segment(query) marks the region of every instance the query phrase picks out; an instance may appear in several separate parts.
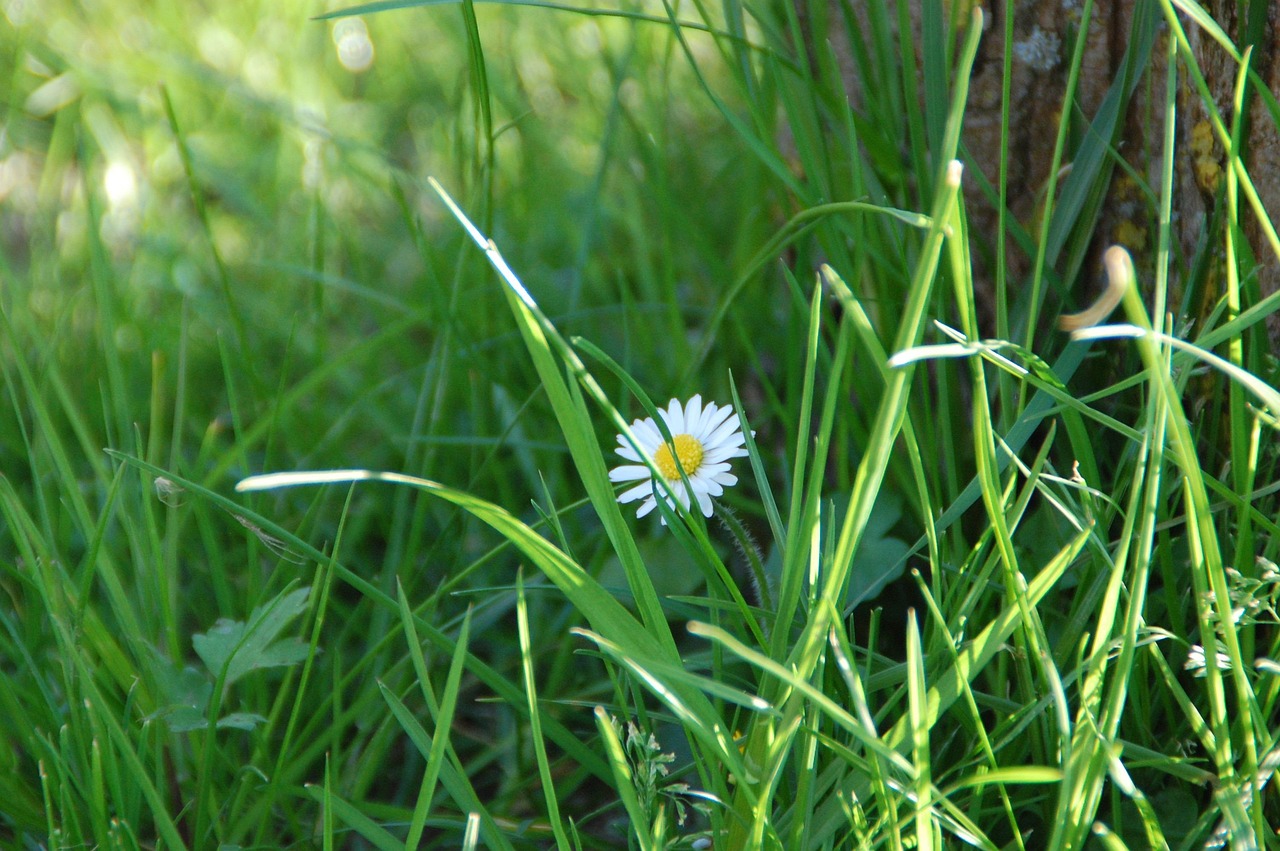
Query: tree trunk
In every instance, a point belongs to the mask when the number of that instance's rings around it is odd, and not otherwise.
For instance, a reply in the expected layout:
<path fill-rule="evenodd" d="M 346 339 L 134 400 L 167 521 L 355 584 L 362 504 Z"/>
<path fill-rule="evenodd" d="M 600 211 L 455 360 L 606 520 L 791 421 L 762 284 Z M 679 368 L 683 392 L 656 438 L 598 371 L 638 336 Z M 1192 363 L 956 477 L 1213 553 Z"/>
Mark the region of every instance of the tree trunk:
<path fill-rule="evenodd" d="M 1209 113 L 1204 102 L 1188 85 L 1184 90 L 1181 126 L 1183 143 L 1192 157 L 1191 178 L 1183 180 L 1183 244 L 1193 242 L 1204 231 L 1216 195 L 1220 194 L 1225 157 L 1221 143 L 1215 139 L 1209 149 Z M 1275 52 L 1280 40 L 1280 6 L 1260 0 L 1251 0 L 1247 18 L 1240 18 L 1237 0 L 1207 0 L 1201 4 L 1241 50 L 1252 46 L 1250 66 L 1271 93 L 1280 92 L 1280 59 Z M 1280 212 L 1280 134 L 1276 118 L 1270 115 L 1262 98 L 1253 92 L 1247 102 L 1243 135 L 1246 167 L 1264 208 L 1275 222 Z M 1187 26 L 1188 40 L 1220 114 L 1230 127 L 1238 66 L 1224 48 L 1198 27 Z M 1255 257 L 1259 297 L 1265 297 L 1280 289 L 1280 261 L 1265 238 L 1262 224 L 1242 196 L 1240 201 L 1242 227 Z M 1273 352 L 1280 343 L 1280 313 L 1273 313 L 1266 319 Z M 1211 288 L 1206 294 L 1207 301 L 1217 300 L 1218 292 Z M 1209 237 L 1222 239 L 1219 231 Z"/>
<path fill-rule="evenodd" d="M 1076 37 L 1083 25 L 1081 0 L 1020 0 L 1014 4 L 1008 172 L 1008 214 L 1037 238 Z M 972 235 L 989 243 L 974 245 L 975 272 L 979 303 L 991 331 L 997 208 L 979 189 L 973 170 L 980 170 L 990 184 L 998 186 L 1005 32 L 1009 3 L 976 1 L 984 11 L 984 31 L 970 85 L 963 140 L 968 156 L 965 194 Z M 1212 214 L 1223 198 L 1224 150 L 1208 123 L 1208 112 L 1181 61 L 1175 142 L 1174 233 L 1183 264 L 1198 256 L 1208 238 L 1211 252 L 1220 256 L 1221 218 Z M 1093 244 L 1090 258 L 1079 270 L 1050 266 L 1073 290 L 1063 305 L 1052 299 L 1044 310 L 1073 310 L 1091 301 L 1097 291 L 1102 249 L 1117 242 L 1131 251 L 1140 275 L 1150 279 L 1156 240 L 1156 213 L 1149 196 L 1124 168 L 1111 169 L 1104 201 L 1087 237 Z M 1072 155 L 1123 67 L 1137 10 L 1149 0 L 1099 0 L 1093 7 L 1075 96 L 1071 131 L 1058 175 L 1060 181 L 1072 165 Z M 1156 194 L 1159 188 L 1169 27 L 1161 17 L 1149 62 L 1126 104 L 1114 146 L 1127 165 Z M 1237 12 L 1238 0 L 1202 0 L 1202 4 L 1236 45 L 1253 44 L 1252 66 L 1271 91 L 1280 90 L 1280 58 L 1275 51 L 1280 30 L 1280 4 L 1252 0 L 1243 19 Z M 1249 99 L 1244 160 L 1266 210 L 1280 212 L 1280 133 L 1257 94 Z M 1221 115 L 1229 125 L 1238 65 L 1224 48 L 1186 18 L 1183 27 Z M 1257 263 L 1258 299 L 1280 288 L 1280 261 L 1263 238 L 1260 223 L 1242 199 L 1241 220 Z M 863 96 L 849 40 L 834 36 L 831 46 L 839 61 L 847 93 L 858 110 Z M 1003 259 L 1011 289 L 1026 280 L 1035 256 L 1009 239 Z M 851 8 L 853 32 L 868 32 L 868 0 L 827 0 L 830 19 Z M 1210 264 L 1202 291 L 1202 316 L 1220 296 L 1222 276 Z M 909 0 L 918 70 L 923 0 Z M 1176 266 L 1170 282 L 1175 287 L 1200 285 L 1186 266 Z M 962 20 L 976 0 L 951 0 L 958 8 L 946 10 Z M 1267 323 L 1273 339 L 1280 339 L 1280 314 L 1271 314 Z M 1220 225 L 1213 234 L 1205 229 L 1212 220 Z M 1154 2 L 1148 11 L 1161 15 Z"/>

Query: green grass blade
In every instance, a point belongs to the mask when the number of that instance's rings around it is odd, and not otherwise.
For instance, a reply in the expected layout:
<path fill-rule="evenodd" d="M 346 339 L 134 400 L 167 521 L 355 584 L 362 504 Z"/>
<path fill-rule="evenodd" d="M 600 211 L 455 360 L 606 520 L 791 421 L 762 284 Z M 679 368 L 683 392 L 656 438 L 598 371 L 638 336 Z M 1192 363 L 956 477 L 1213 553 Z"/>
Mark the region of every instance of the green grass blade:
<path fill-rule="evenodd" d="M 665 647 L 667 652 L 674 652 L 675 646 L 655 591 L 642 562 L 634 540 L 618 508 L 593 428 L 585 407 L 566 384 L 561 365 L 556 363 L 557 356 L 610 416 L 621 434 L 630 435 L 629 428 L 569 345 L 540 310 L 528 291 L 509 268 L 495 245 L 481 234 L 438 183 L 432 181 L 433 187 L 476 244 L 481 248 L 504 282 L 504 292 L 552 405 L 587 492 L 622 562 L 643 623 Z"/>
<path fill-rule="evenodd" d="M 323 787 L 307 786 L 306 791 L 312 799 L 323 805 L 325 815 L 324 824 L 325 842 L 330 847 L 339 822 L 348 827 L 358 835 L 380 851 L 404 851 L 405 845 L 390 832 L 349 802 L 334 794 L 331 787 L 328 773 Z"/>
<path fill-rule="evenodd" d="M 379 683 L 379 689 L 394 718 L 427 761 L 427 773 L 437 772 L 442 784 L 462 812 L 479 815 L 483 835 L 491 847 L 511 850 L 512 846 L 502 830 L 481 802 L 465 771 L 452 760 L 456 759 L 448 742 L 449 730 L 437 728 L 435 737 L 429 734 L 415 715 L 386 685 Z M 353 807 L 349 810 L 360 817 L 354 820 L 344 812 L 343 818 L 355 827 L 360 824 L 371 823 Z M 397 847 L 407 847 L 401 841 Z M 440 709 L 445 708 L 443 701 Z"/>
<path fill-rule="evenodd" d="M 547 808 L 547 818 L 556 841 L 556 847 L 562 851 L 567 851 L 572 847 L 565 832 L 550 764 L 542 734 L 538 704 L 538 696 L 530 631 L 527 599 L 525 593 L 522 570 L 517 575 L 517 609 L 519 636 L 525 692 L 528 697 L 531 741 L 535 755 L 544 798 Z"/>

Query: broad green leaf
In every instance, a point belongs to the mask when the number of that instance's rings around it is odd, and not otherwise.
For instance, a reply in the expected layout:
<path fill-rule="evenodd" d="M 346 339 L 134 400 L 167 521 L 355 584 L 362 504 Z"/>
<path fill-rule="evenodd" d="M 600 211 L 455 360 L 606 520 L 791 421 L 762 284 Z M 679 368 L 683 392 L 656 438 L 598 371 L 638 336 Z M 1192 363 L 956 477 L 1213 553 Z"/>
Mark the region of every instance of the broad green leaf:
<path fill-rule="evenodd" d="M 268 604 L 255 608 L 247 622 L 220 619 L 209 632 L 193 636 L 193 644 L 197 653 L 216 677 L 225 674 L 225 685 L 229 685 L 251 670 L 296 664 L 306 658 L 309 645 L 296 638 L 276 640 L 289 623 L 306 610 L 310 587 L 277 596 Z"/>

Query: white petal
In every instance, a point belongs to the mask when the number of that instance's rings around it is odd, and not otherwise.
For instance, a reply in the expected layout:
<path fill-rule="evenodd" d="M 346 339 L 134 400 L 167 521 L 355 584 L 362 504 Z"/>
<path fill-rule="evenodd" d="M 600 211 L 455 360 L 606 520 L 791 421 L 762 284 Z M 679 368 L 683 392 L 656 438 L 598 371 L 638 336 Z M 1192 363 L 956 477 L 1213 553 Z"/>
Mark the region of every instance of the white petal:
<path fill-rule="evenodd" d="M 716 465 L 724 462 L 733 457 L 737 457 L 737 450 L 721 448 L 715 450 L 709 451 L 704 455 L 703 466 Z"/>
<path fill-rule="evenodd" d="M 713 464 L 704 464 L 699 470 L 699 478 L 706 479 L 712 478 L 721 473 L 727 472 L 732 467 L 727 463 L 717 463 Z"/>
<path fill-rule="evenodd" d="M 710 497 L 704 492 L 700 492 L 697 494 L 700 507 L 704 516 L 705 517 L 710 518 L 713 513 L 712 502 Z"/>
<path fill-rule="evenodd" d="M 714 448 L 719 448 L 723 446 L 739 445 L 745 440 L 738 429 L 739 425 L 736 420 L 729 420 L 720 426 L 704 440 L 704 445 Z"/>
<path fill-rule="evenodd" d="M 677 434 L 686 433 L 684 413 L 680 403 L 678 399 L 672 398 L 664 415 L 664 419 L 673 436 Z"/>
<path fill-rule="evenodd" d="M 625 504 L 646 496 L 651 497 L 653 491 L 651 482 L 647 481 L 621 493 L 617 498 L 619 504 Z"/>
<path fill-rule="evenodd" d="M 678 502 L 687 509 L 689 506 L 690 502 L 688 490 L 682 483 L 673 484 L 673 489 Z"/>
<path fill-rule="evenodd" d="M 646 479 L 650 477 L 650 471 L 646 466 L 640 465 L 623 465 L 609 470 L 609 477 L 610 481 L 617 482 L 629 481 L 641 479 Z"/>
<path fill-rule="evenodd" d="M 696 436 L 698 434 L 697 425 L 703 414 L 701 395 L 696 393 L 686 404 L 684 408 L 685 426 L 685 433 L 689 433 Z"/>
<path fill-rule="evenodd" d="M 723 424 L 728 421 L 733 411 L 732 406 L 725 406 L 719 408 L 700 425 L 699 435 L 710 435 L 715 431 Z M 736 418 L 732 421 L 736 422 Z"/>
<path fill-rule="evenodd" d="M 651 453 L 664 442 L 660 432 L 652 418 L 647 418 L 642 421 L 637 420 L 632 429 L 638 440 L 646 451 Z"/>
<path fill-rule="evenodd" d="M 642 518 L 654 510 L 656 503 L 654 499 L 650 498 L 641 505 L 636 514 L 636 518 Z"/>
<path fill-rule="evenodd" d="M 734 421 L 727 422 L 718 429 L 714 436 L 718 436 L 718 446 L 739 446 L 745 444 L 745 437 L 741 431 L 735 419 Z"/>
<path fill-rule="evenodd" d="M 749 454 L 746 449 L 742 447 L 718 447 L 715 449 L 707 452 L 704 456 L 704 463 L 720 463 L 732 458 L 741 457 L 745 457 Z"/>
<path fill-rule="evenodd" d="M 729 487 L 737 484 L 739 478 L 735 475 L 730 473 L 721 473 L 716 475 L 715 475 L 713 480 L 719 484 Z"/>
<path fill-rule="evenodd" d="M 625 446 L 615 449 L 616 454 L 625 459 L 636 462 L 641 462 L 642 460 L 640 456 L 629 446 Z"/>
<path fill-rule="evenodd" d="M 691 433 L 697 436 L 700 436 L 706 433 L 706 424 L 716 413 L 720 408 L 715 402 L 707 402 L 702 409 L 701 413 L 696 422 L 689 423 L 692 429 Z"/>

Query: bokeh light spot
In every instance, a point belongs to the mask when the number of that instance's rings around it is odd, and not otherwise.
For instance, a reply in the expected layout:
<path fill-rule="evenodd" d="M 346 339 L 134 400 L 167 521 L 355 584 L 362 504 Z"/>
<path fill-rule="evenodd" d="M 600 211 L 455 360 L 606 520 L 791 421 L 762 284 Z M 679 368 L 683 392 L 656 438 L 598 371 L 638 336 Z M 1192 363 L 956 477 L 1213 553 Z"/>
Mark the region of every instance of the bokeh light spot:
<path fill-rule="evenodd" d="M 374 59 L 374 47 L 365 24 L 361 17 L 342 18 L 334 24 L 332 36 L 336 47 L 338 60 L 343 67 L 353 73 L 362 73 L 372 66 Z"/>

